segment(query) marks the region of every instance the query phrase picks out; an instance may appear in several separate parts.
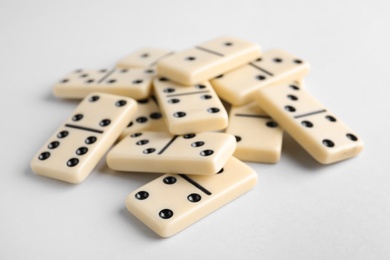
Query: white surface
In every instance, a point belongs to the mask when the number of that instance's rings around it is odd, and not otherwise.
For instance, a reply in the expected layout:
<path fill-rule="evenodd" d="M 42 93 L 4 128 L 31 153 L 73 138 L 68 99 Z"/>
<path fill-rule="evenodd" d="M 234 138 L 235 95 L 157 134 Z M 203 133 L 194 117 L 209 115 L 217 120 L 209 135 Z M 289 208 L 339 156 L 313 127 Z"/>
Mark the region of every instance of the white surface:
<path fill-rule="evenodd" d="M 0 259 L 269 259 L 390 259 L 390 168 L 388 160 L 389 134 L 389 50 L 390 43 L 388 33 L 390 21 L 388 1 L 284 1 L 172 1 L 168 4 L 161 1 L 108 1 L 104 4 L 98 1 L 0 1 L 0 49 L 1 123 L 0 240 Z M 365 141 L 366 149 L 356 158 L 329 166 L 319 165 L 291 139 L 285 138 L 281 162 L 275 165 L 249 164 L 258 172 L 259 182 L 255 189 L 171 238 L 161 239 L 126 211 L 124 201 L 128 193 L 156 177 L 156 174 L 128 174 L 109 171 L 103 161 L 83 184 L 73 185 L 37 176 L 31 172 L 29 165 L 31 159 L 46 140 L 76 106 L 76 102 L 56 100 L 51 93 L 52 85 L 68 72 L 77 68 L 97 68 L 110 66 L 129 52 L 143 46 L 154 46 L 179 50 L 224 34 L 235 36 L 260 43 L 263 49 L 283 48 L 309 61 L 313 68 L 306 80 L 306 87 Z"/>

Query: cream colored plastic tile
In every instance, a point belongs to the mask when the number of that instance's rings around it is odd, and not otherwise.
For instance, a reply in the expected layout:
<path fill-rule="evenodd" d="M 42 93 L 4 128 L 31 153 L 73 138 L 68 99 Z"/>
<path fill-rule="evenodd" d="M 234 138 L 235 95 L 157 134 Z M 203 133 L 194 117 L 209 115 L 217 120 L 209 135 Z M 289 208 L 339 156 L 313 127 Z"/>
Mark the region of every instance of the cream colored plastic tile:
<path fill-rule="evenodd" d="M 75 99 L 79 98 L 83 98 L 93 92 L 100 92 L 125 96 L 137 99 L 143 99 L 149 97 L 152 89 L 152 81 L 156 74 L 155 69 L 114 69 L 110 70 L 105 69 L 99 70 L 78 70 L 69 74 L 54 86 L 53 93 L 56 97 L 63 98 L 71 98 Z"/>
<path fill-rule="evenodd" d="M 261 54 L 260 46 L 256 44 L 233 37 L 223 36 L 201 44 L 193 48 L 182 51 L 163 59 L 158 63 L 157 68 L 159 74 L 179 83 L 186 85 L 193 85 L 210 79 L 216 76 L 238 67 L 259 57 Z"/>
<path fill-rule="evenodd" d="M 282 130 L 274 120 L 259 107 L 257 103 L 251 101 L 251 103 L 243 106 L 231 108 L 229 118 L 229 125 L 225 132 L 236 136 L 237 146 L 234 156 L 239 159 L 245 161 L 268 163 L 276 163 L 280 158 L 282 144 L 283 132 Z"/>
<path fill-rule="evenodd" d="M 228 115 L 222 103 L 211 86 L 209 82 L 205 82 L 191 86 L 183 86 L 173 82 L 164 77 L 154 79 L 154 86 L 155 94 L 162 112 L 167 123 L 170 133 L 179 135 L 189 133 L 196 133 L 206 131 L 221 130 L 226 128 L 228 123 Z"/>
<path fill-rule="evenodd" d="M 156 65 L 158 61 L 173 54 L 174 52 L 173 51 L 160 48 L 141 48 L 131 53 L 117 62 L 116 68 L 148 68 Z"/>
<path fill-rule="evenodd" d="M 223 168 L 220 173 L 210 176 L 175 174 L 167 174 L 162 176 L 129 194 L 126 200 L 127 209 L 135 216 L 151 229 L 159 235 L 163 237 L 169 237 L 184 229 L 214 211 L 245 193 L 254 187 L 257 181 L 257 174 L 252 169 L 242 162 L 232 156 Z"/>
<path fill-rule="evenodd" d="M 93 93 L 85 98 L 79 105 L 72 114 L 55 132 L 31 161 L 31 168 L 37 174 L 64 181 L 74 183 L 80 183 L 86 178 L 105 153 L 115 141 L 136 112 L 137 107 L 137 103 L 132 99 L 120 96 L 100 93 Z"/>
<path fill-rule="evenodd" d="M 339 161 L 356 156 L 363 148 L 363 143 L 359 137 L 347 126 L 306 91 L 294 85 L 288 84 L 282 85 L 259 89 L 256 95 L 256 100 L 261 107 L 280 124 L 282 128 L 288 132 L 299 144 L 319 162 L 325 164 L 333 163 Z"/>
<path fill-rule="evenodd" d="M 143 131 L 151 131 L 168 132 L 167 126 L 158 106 L 153 98 L 138 100 L 138 109 L 136 114 L 131 122 L 127 126 L 121 134 L 120 139 L 122 139 L 126 136 L 131 134 L 131 133 Z"/>
<path fill-rule="evenodd" d="M 295 80 L 301 80 L 309 71 L 309 64 L 301 59 L 282 50 L 271 50 L 263 53 L 261 58 L 254 60 L 248 64 L 210 80 L 210 82 L 219 96 L 226 101 L 236 106 L 242 105 L 254 101 L 254 93 L 260 88 L 277 84 L 283 84 Z"/>
<path fill-rule="evenodd" d="M 107 155 L 107 164 L 111 169 L 121 171 L 146 172 L 155 172 L 164 173 L 168 172 L 190 174 L 195 174 L 212 175 L 217 173 L 223 166 L 233 153 L 236 147 L 235 139 L 233 135 L 222 133 L 211 133 L 187 134 L 182 136 L 172 135 L 166 132 L 146 132 L 133 133 L 121 140 Z"/>

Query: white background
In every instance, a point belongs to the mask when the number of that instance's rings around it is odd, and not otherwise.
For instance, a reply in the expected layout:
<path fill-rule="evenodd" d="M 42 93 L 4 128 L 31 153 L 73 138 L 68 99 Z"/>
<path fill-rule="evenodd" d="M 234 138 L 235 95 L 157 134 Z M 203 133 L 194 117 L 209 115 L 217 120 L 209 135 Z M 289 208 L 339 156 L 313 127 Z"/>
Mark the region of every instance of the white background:
<path fill-rule="evenodd" d="M 390 132 L 389 107 L 390 70 L 389 39 L 389 1 L 366 1 L 154 1 L 22 1 L 0 0 L 0 11 L 1 164 L 0 181 L 0 259 L 251 259 L 390 259 L 390 170 L 388 152 Z M 221 35 L 231 35 L 259 43 L 263 49 L 282 48 L 310 62 L 312 69 L 306 80 L 307 89 L 356 132 L 366 142 L 365 150 L 356 158 L 332 165 L 324 166 L 317 163 L 290 138 L 286 137 L 280 163 L 273 165 L 250 163 L 259 176 L 258 185 L 248 193 L 171 238 L 161 239 L 126 211 L 124 201 L 127 194 L 158 176 L 154 174 L 117 173 L 108 169 L 103 160 L 83 184 L 73 185 L 35 175 L 30 169 L 29 162 L 47 139 L 74 109 L 78 102 L 58 100 L 51 95 L 52 85 L 68 72 L 78 68 L 99 68 L 113 66 L 116 61 L 137 48 L 148 46 L 180 50 Z"/>

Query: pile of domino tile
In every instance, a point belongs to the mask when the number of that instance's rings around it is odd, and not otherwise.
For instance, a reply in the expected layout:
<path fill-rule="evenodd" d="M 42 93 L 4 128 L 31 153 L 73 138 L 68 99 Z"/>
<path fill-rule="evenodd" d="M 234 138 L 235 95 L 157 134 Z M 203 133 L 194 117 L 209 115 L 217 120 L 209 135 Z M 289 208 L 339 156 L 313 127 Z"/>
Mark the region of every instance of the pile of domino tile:
<path fill-rule="evenodd" d="M 136 174 L 147 172 L 162 173 L 160 177 L 129 194 L 126 200 L 126 206 L 131 213 L 163 238 L 171 236 L 248 191 L 257 183 L 257 173 L 241 161 L 264 163 L 277 163 L 280 159 L 284 129 L 315 159 L 322 164 L 338 162 L 355 156 L 363 149 L 363 143 L 345 124 L 305 90 L 303 79 L 309 71 L 309 63 L 283 50 L 269 50 L 263 53 L 259 45 L 232 37 L 220 37 L 180 52 L 156 48 L 142 48 L 121 59 L 113 69 L 83 69 L 72 72 L 55 84 L 53 92 L 56 97 L 66 99 L 83 99 L 75 110 L 49 139 L 33 159 L 31 163 L 32 170 L 40 175 L 72 183 L 81 183 L 103 158 L 111 169 Z"/>

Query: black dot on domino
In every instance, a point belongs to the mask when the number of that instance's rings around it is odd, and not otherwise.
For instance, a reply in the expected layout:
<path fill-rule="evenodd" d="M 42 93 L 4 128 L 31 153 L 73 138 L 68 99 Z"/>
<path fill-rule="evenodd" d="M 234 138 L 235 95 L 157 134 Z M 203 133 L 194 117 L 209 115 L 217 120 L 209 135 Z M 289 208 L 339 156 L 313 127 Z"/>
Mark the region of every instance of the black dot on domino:
<path fill-rule="evenodd" d="M 156 149 L 154 148 L 148 148 L 144 150 L 143 153 L 146 154 L 150 154 L 156 151 Z"/>
<path fill-rule="evenodd" d="M 274 58 L 273 61 L 277 63 L 281 63 L 283 60 L 280 58 Z"/>
<path fill-rule="evenodd" d="M 208 100 L 206 99 L 210 99 L 213 97 L 210 95 L 203 95 L 202 94 L 201 99 Z"/>
<path fill-rule="evenodd" d="M 289 85 L 290 88 L 294 90 L 299 90 L 299 87 L 295 85 Z"/>
<path fill-rule="evenodd" d="M 74 121 L 80 121 L 83 117 L 83 115 L 81 114 L 77 114 L 73 116 L 72 119 Z"/>
<path fill-rule="evenodd" d="M 299 100 L 297 99 L 299 98 L 294 95 L 287 95 L 287 98 L 293 101 Z"/>
<path fill-rule="evenodd" d="M 225 42 L 224 45 L 227 46 L 232 46 L 234 44 L 231 42 Z"/>
<path fill-rule="evenodd" d="M 92 96 L 89 98 L 90 103 L 91 102 L 94 102 L 98 100 L 99 100 L 100 97 L 96 95 Z"/>
<path fill-rule="evenodd" d="M 224 168 L 220 168 L 222 169 L 216 173 L 219 174 L 220 174 L 224 172 Z"/>
<path fill-rule="evenodd" d="M 133 134 L 132 134 L 129 136 L 133 138 L 138 137 L 142 135 L 142 133 L 135 133 Z"/>
<path fill-rule="evenodd" d="M 213 108 L 209 108 L 206 110 L 210 113 L 217 113 L 221 110 L 219 108 L 211 107 Z"/>
<path fill-rule="evenodd" d="M 240 142 L 242 139 L 240 136 L 236 135 L 235 136 L 236 142 Z"/>
<path fill-rule="evenodd" d="M 86 137 L 85 142 L 87 144 L 92 144 L 96 142 L 97 138 L 93 136 L 91 136 L 87 138 Z"/>
<path fill-rule="evenodd" d="M 149 193 L 145 191 L 140 191 L 135 194 L 135 198 L 139 200 L 144 200 L 148 198 L 149 197 Z"/>
<path fill-rule="evenodd" d="M 168 103 L 173 104 L 179 103 L 181 101 L 179 99 L 173 98 L 174 99 L 170 99 L 169 98 Z"/>
<path fill-rule="evenodd" d="M 271 128 L 275 128 L 279 125 L 275 122 L 273 121 L 268 121 L 266 124 L 266 126 Z"/>
<path fill-rule="evenodd" d="M 204 145 L 205 143 L 202 141 L 198 141 L 193 143 L 190 145 L 193 147 L 199 147 Z"/>
<path fill-rule="evenodd" d="M 128 71 L 128 69 L 123 69 L 122 68 L 121 73 L 127 73 Z"/>
<path fill-rule="evenodd" d="M 305 121 L 307 120 L 301 122 L 301 123 L 304 127 L 311 128 L 313 127 L 313 123 L 312 123 L 309 121 Z"/>
<path fill-rule="evenodd" d="M 77 149 L 76 152 L 77 155 L 83 155 L 87 153 L 88 152 L 88 148 L 86 147 L 81 147 Z"/>
<path fill-rule="evenodd" d="M 257 75 L 256 78 L 258 80 L 264 80 L 267 78 L 265 76 L 261 75 Z"/>
<path fill-rule="evenodd" d="M 181 118 L 186 116 L 186 113 L 181 111 L 177 112 L 172 115 L 177 118 Z"/>
<path fill-rule="evenodd" d="M 328 115 L 324 117 L 331 122 L 336 122 L 337 121 L 335 117 Z"/>
<path fill-rule="evenodd" d="M 334 142 L 328 139 L 324 139 L 322 142 L 324 146 L 325 144 L 325 146 L 330 148 L 335 146 Z"/>
<path fill-rule="evenodd" d="M 111 79 L 107 81 L 107 83 L 112 84 L 116 82 L 116 79 Z"/>
<path fill-rule="evenodd" d="M 136 80 L 135 80 L 131 83 L 135 84 L 139 84 L 143 82 L 143 80 L 138 79 Z"/>
<path fill-rule="evenodd" d="M 286 106 L 284 107 L 286 111 L 293 112 L 297 111 L 296 110 L 294 107 L 290 106 Z"/>
<path fill-rule="evenodd" d="M 137 123 L 144 123 L 148 121 L 149 120 L 145 117 L 141 116 L 142 117 L 138 117 L 136 120 Z"/>
<path fill-rule="evenodd" d="M 120 100 L 116 102 L 115 104 L 116 105 L 114 106 L 121 107 L 127 104 L 128 103 L 124 100 Z"/>
<path fill-rule="evenodd" d="M 165 177 L 163 180 L 164 183 L 170 185 L 176 183 L 177 179 L 176 178 L 172 176 L 167 176 L 169 177 Z"/>
<path fill-rule="evenodd" d="M 48 149 L 53 149 L 57 148 L 60 144 L 58 141 L 54 141 L 52 142 L 48 145 Z"/>
<path fill-rule="evenodd" d="M 102 119 L 104 120 L 100 121 L 99 125 L 103 127 L 107 126 L 112 122 L 108 119 Z"/>
<path fill-rule="evenodd" d="M 192 61 L 196 59 L 195 57 L 191 56 L 184 58 L 189 61 Z"/>
<path fill-rule="evenodd" d="M 225 75 L 222 74 L 217 76 L 216 75 L 215 79 L 218 79 L 223 77 Z"/>
<path fill-rule="evenodd" d="M 82 71 L 82 69 L 79 69 L 75 70 L 75 73 L 81 73 Z"/>
<path fill-rule="evenodd" d="M 127 127 L 131 127 L 133 125 L 133 121 L 131 121 L 127 126 Z"/>
<path fill-rule="evenodd" d="M 149 69 L 144 72 L 150 74 L 155 72 L 153 71 L 155 70 L 150 69 Z"/>
<path fill-rule="evenodd" d="M 141 58 L 145 58 L 149 57 L 149 53 L 143 53 L 141 56 Z"/>
<path fill-rule="evenodd" d="M 182 136 L 184 137 L 182 138 L 186 139 L 190 139 L 196 136 L 195 134 L 186 134 Z"/>
<path fill-rule="evenodd" d="M 259 58 L 254 61 L 258 62 L 262 61 L 262 58 Z"/>
<path fill-rule="evenodd" d="M 214 153 L 213 150 L 208 149 L 208 150 L 201 151 L 200 154 L 202 156 L 209 156 L 213 154 Z"/>
<path fill-rule="evenodd" d="M 79 162 L 80 161 L 76 158 L 72 158 L 68 160 L 66 164 L 67 164 L 68 167 L 72 167 L 76 166 Z"/>
<path fill-rule="evenodd" d="M 353 141 L 357 141 L 358 139 L 356 136 L 350 133 L 346 134 L 347 138 Z"/>
<path fill-rule="evenodd" d="M 169 79 L 165 77 L 160 77 L 159 80 L 160 81 L 162 82 L 169 81 Z"/>
<path fill-rule="evenodd" d="M 50 153 L 48 152 L 44 152 L 42 153 L 38 156 L 39 161 L 40 160 L 45 160 L 49 158 L 50 157 Z"/>
<path fill-rule="evenodd" d="M 106 69 L 102 69 L 98 72 L 103 73 L 107 72 L 107 70 Z"/>
<path fill-rule="evenodd" d="M 61 132 L 57 134 L 57 137 L 61 139 L 67 137 L 69 133 L 68 131 L 61 131 Z"/>
<path fill-rule="evenodd" d="M 87 83 L 93 83 L 95 81 L 93 79 L 89 79 L 89 80 L 84 81 Z"/>
<path fill-rule="evenodd" d="M 187 200 L 193 203 L 199 202 L 201 200 L 201 196 L 200 195 L 196 193 L 191 193 L 193 194 L 188 195 L 187 199 L 189 199 Z"/>
<path fill-rule="evenodd" d="M 169 209 L 164 209 L 159 212 L 159 216 L 163 219 L 170 219 L 173 215 L 173 211 Z"/>
<path fill-rule="evenodd" d="M 160 119 L 162 116 L 162 114 L 158 112 L 155 112 L 150 114 L 150 118 L 155 119 Z"/>
<path fill-rule="evenodd" d="M 87 74 L 83 74 L 79 76 L 82 78 L 87 77 L 89 75 Z"/>
<path fill-rule="evenodd" d="M 149 143 L 149 140 L 145 139 L 139 141 L 138 142 L 137 140 L 136 145 L 144 145 Z"/>
<path fill-rule="evenodd" d="M 175 91 L 175 89 L 173 88 L 167 88 L 162 91 L 166 93 L 171 93 Z"/>
<path fill-rule="evenodd" d="M 199 85 L 195 85 L 195 88 L 199 89 L 203 89 L 207 87 L 205 85 L 197 84 Z"/>
<path fill-rule="evenodd" d="M 59 82 L 61 83 L 65 83 L 69 82 L 69 79 L 64 79 Z"/>
<path fill-rule="evenodd" d="M 295 58 L 294 63 L 299 64 L 303 63 L 303 61 L 298 59 L 296 59 Z"/>

